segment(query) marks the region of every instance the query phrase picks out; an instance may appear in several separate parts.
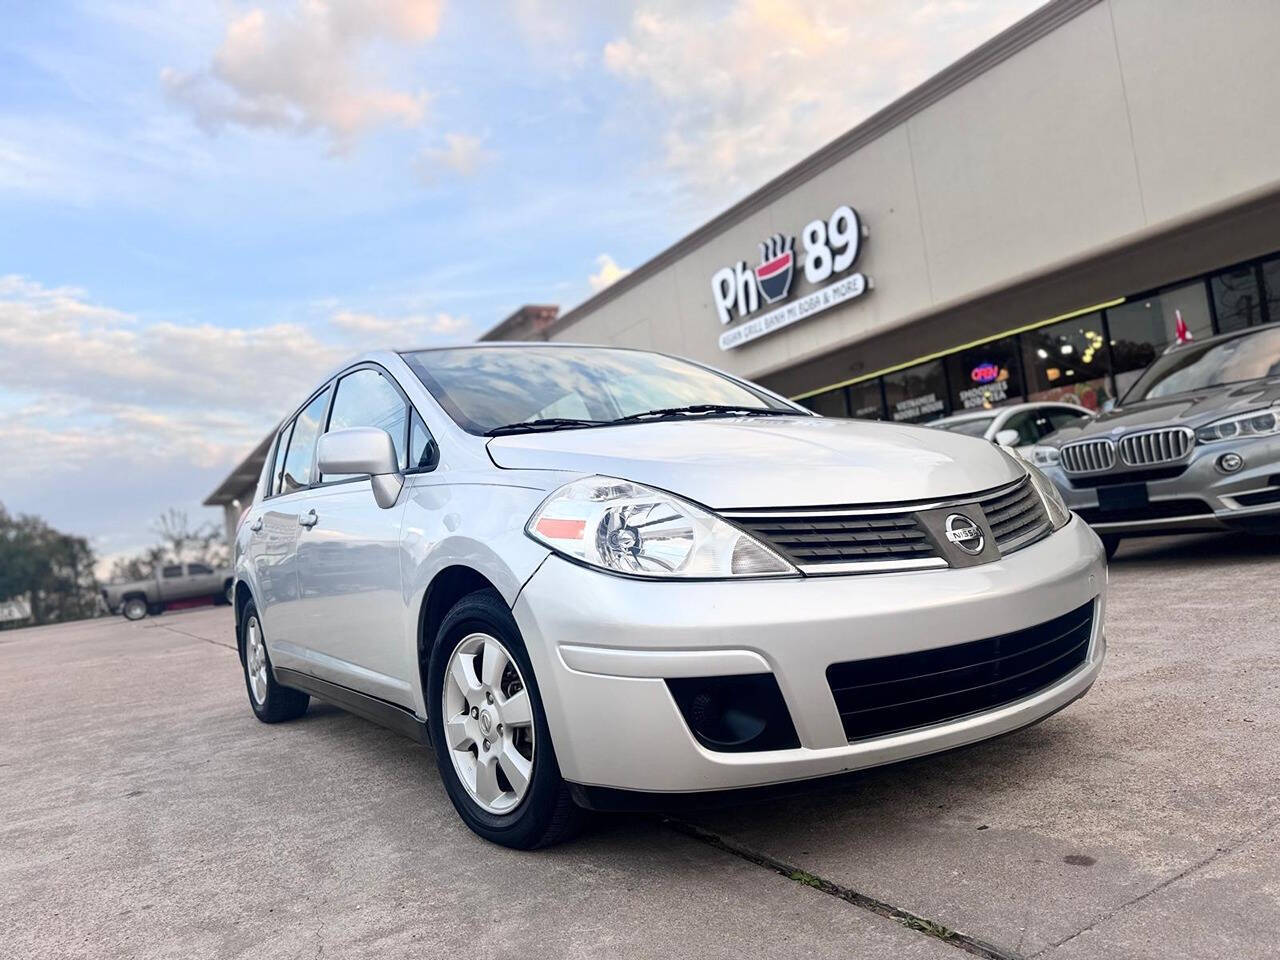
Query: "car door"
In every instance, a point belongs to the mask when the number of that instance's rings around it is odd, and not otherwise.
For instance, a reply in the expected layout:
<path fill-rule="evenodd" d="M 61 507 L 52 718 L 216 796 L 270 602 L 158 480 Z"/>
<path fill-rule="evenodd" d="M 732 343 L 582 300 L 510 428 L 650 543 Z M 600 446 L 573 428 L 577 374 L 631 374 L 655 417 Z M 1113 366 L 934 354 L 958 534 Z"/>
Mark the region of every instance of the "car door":
<path fill-rule="evenodd" d="M 306 507 L 305 500 L 310 490 L 316 442 L 326 415 L 331 389 L 327 386 L 308 401 L 304 408 L 282 428 L 277 439 L 272 470 L 264 496 L 246 519 L 249 528 L 248 559 L 254 573 L 255 597 L 269 651 L 276 666 L 305 669 L 306 659 L 305 637 L 296 628 L 297 605 L 299 596 L 296 557 L 300 515 Z"/>
<path fill-rule="evenodd" d="M 186 565 L 187 581 L 186 591 L 188 596 L 197 597 L 205 597 L 222 593 L 222 584 L 212 567 L 202 563 L 194 563 Z"/>
<path fill-rule="evenodd" d="M 160 600 L 167 603 L 182 599 L 186 596 L 184 592 L 185 580 L 183 566 L 179 564 L 163 565 L 159 573 L 158 585 Z"/>
<path fill-rule="evenodd" d="M 309 496 L 297 547 L 300 601 L 296 628 L 307 636 L 312 669 L 318 676 L 396 703 L 412 706 L 411 679 L 416 669 L 416 651 L 408 644 L 400 564 L 400 537 L 406 497 L 388 510 L 377 506 L 368 476 L 322 476 Z M 365 365 L 346 372 L 337 382 L 327 430 L 369 426 L 386 430 L 392 437 L 403 470 L 409 425 L 409 403 L 389 375 L 374 365 Z"/>

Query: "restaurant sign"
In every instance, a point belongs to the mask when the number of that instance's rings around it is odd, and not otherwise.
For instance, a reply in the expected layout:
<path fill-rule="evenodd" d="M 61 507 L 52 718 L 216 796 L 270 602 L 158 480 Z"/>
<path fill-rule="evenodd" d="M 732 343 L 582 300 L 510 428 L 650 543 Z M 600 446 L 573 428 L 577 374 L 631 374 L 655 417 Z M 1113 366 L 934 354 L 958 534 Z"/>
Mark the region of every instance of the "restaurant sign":
<path fill-rule="evenodd" d="M 796 270 L 795 237 L 776 233 L 760 243 L 761 264 L 749 269 L 745 261 L 717 270 L 711 280 L 713 299 L 721 323 L 727 326 L 739 319 L 748 321 L 724 332 L 718 340 L 721 350 L 732 349 L 860 296 L 874 286 L 869 278 L 859 272 L 847 273 L 857 261 L 869 232 L 854 208 L 842 204 L 826 220 L 814 219 L 800 232 L 804 251 L 803 270 L 806 282 L 819 288 L 788 302 Z M 763 304 L 783 304 L 755 317 Z M 845 275 L 829 283 L 832 277 Z"/>

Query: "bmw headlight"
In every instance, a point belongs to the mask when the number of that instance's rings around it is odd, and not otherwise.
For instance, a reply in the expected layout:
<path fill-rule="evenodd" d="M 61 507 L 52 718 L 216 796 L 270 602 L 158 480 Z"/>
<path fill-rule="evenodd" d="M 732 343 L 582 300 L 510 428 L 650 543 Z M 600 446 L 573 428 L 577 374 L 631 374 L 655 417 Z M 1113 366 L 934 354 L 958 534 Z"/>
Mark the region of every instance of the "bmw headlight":
<path fill-rule="evenodd" d="M 1196 439 L 1202 443 L 1208 443 L 1273 435 L 1280 432 L 1280 408 L 1274 405 L 1268 409 L 1257 410 L 1221 419 L 1200 427 L 1195 431 Z"/>
<path fill-rule="evenodd" d="M 1036 465 L 1040 467 L 1057 465 L 1060 461 L 1060 452 L 1057 447 L 1042 445 L 1038 445 L 1032 448 L 1030 460 Z"/>
<path fill-rule="evenodd" d="M 787 576 L 798 574 L 793 565 L 749 534 L 697 506 L 671 494 L 628 481 L 598 476 L 572 481 L 553 492 L 534 513 L 525 528 L 529 536 L 566 557 L 614 573 L 653 578 L 717 578 Z"/>
<path fill-rule="evenodd" d="M 1070 519 L 1070 511 L 1057 488 L 1049 478 L 1045 476 L 1035 464 L 1024 461 L 1023 465 L 1027 472 L 1031 482 L 1043 502 L 1053 529 L 1057 530 L 1066 524 Z"/>

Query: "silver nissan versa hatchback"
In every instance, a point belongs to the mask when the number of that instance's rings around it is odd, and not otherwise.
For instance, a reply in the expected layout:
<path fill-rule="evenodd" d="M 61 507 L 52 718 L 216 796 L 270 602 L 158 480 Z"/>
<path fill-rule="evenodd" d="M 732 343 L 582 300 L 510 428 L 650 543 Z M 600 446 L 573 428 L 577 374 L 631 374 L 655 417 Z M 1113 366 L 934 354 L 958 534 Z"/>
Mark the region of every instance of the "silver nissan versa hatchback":
<path fill-rule="evenodd" d="M 280 428 L 235 545 L 237 635 L 250 702 L 259 719 L 272 723 L 300 717 L 313 695 L 432 744 L 443 783 L 463 820 L 482 837 L 519 849 L 555 843 L 571 835 L 583 809 L 670 802 L 671 795 L 754 787 L 825 776 L 955 748 L 1035 723 L 1086 693 L 1103 664 L 1106 569 L 1101 543 L 1035 467 L 984 440 L 918 427 L 820 418 L 757 386 L 691 362 L 649 352 L 584 346 L 507 344 L 366 355 L 329 376 Z"/>

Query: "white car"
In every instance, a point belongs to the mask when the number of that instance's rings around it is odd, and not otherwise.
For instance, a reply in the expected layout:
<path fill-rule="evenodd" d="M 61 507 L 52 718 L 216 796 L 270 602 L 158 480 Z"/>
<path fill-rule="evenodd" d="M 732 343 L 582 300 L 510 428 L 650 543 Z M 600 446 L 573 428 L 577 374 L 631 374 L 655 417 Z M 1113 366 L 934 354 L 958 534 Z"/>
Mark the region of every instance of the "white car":
<path fill-rule="evenodd" d="M 1030 402 L 964 412 L 929 422 L 927 426 L 986 439 L 1012 449 L 1028 458 L 1034 446 L 1058 430 L 1070 426 L 1081 426 L 1094 418 L 1096 414 L 1081 406 L 1060 402 Z"/>
<path fill-rule="evenodd" d="M 749 787 L 820 777 L 963 746 L 1037 722 L 1086 693 L 1103 664 L 1106 569 L 1101 543 L 1035 467 L 984 441 L 916 427 L 818 417 L 757 386 L 693 363 L 649 352 L 580 346 L 495 344 L 421 351 L 371 353 L 331 374 L 283 423 L 235 542 L 236 631 L 250 702 L 259 719 L 271 723 L 300 717 L 312 694 L 432 744 L 443 783 L 463 820 L 482 837 L 519 849 L 555 843 L 571 834 L 582 808 L 652 803 L 673 794 Z"/>

